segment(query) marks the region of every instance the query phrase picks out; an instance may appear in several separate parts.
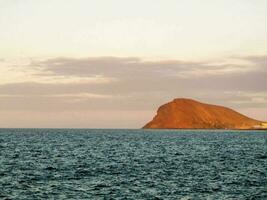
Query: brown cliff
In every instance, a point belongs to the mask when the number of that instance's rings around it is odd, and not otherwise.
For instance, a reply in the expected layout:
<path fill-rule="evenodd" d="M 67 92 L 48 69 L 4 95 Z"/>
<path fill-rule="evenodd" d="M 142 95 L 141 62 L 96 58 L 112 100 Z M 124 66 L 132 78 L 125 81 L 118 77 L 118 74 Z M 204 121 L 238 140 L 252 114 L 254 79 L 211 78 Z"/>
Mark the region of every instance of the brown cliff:
<path fill-rule="evenodd" d="M 247 117 L 231 109 L 225 107 L 214 105 L 207 104 L 203 103 L 193 100 L 189 99 L 180 98 L 178 99 L 174 99 L 173 101 L 163 105 L 159 108 L 156 115 L 152 120 L 142 128 L 149 129 L 256 129 L 260 127 L 262 123 L 261 121 L 255 120 Z"/>

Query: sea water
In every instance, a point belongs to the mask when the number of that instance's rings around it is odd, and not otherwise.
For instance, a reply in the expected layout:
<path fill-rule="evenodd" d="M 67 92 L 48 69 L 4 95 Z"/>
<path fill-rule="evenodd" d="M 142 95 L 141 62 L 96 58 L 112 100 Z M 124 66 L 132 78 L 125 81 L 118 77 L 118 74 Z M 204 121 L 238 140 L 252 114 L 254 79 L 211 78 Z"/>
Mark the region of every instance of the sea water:
<path fill-rule="evenodd" d="M 36 199 L 184 199 L 267 199 L 267 132 L 261 131 L 221 131 L 203 130 L 199 131 L 193 130 L 114 130 L 73 129 L 0 129 L 0 199 L 23 199 L 27 200 Z"/>

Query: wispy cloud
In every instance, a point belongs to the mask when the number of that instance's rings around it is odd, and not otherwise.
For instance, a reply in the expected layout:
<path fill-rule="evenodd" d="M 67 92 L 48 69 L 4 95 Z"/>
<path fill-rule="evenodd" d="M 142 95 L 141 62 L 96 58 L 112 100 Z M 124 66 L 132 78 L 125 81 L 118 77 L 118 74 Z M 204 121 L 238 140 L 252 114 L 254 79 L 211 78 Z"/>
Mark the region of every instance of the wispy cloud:
<path fill-rule="evenodd" d="M 93 76 L 110 77 L 115 77 L 121 79 L 129 78 L 133 76 L 140 77 L 168 77 L 192 78 L 192 76 L 202 76 L 217 75 L 229 73 L 238 73 L 244 71 L 255 71 L 252 67 L 248 65 L 226 64 L 207 62 L 194 62 L 175 60 L 160 60 L 156 61 L 146 60 L 135 57 L 126 57 L 122 58 L 118 57 L 95 57 L 91 58 L 56 58 L 32 62 L 32 66 L 41 70 L 40 75 L 48 75 L 46 74 L 61 76 L 70 76 L 89 77 Z"/>

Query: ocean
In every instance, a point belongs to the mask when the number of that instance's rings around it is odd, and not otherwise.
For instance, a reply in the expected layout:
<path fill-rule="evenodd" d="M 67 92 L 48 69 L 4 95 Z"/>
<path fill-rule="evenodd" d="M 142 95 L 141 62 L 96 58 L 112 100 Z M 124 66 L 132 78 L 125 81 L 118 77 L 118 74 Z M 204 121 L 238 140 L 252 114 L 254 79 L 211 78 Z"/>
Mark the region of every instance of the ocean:
<path fill-rule="evenodd" d="M 267 131 L 183 130 L 118 130 L 82 129 L 0 129 L 0 199 L 23 199 L 27 200 L 36 199 L 132 199 L 179 199 L 183 200 L 196 199 L 213 199 L 218 200 L 223 199 L 267 199 Z"/>

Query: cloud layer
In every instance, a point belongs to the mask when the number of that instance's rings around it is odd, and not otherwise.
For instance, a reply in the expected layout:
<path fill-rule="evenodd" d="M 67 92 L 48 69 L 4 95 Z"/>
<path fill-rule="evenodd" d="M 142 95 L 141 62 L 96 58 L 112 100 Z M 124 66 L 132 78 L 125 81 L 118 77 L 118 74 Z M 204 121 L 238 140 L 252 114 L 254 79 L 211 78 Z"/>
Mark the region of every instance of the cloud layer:
<path fill-rule="evenodd" d="M 110 120 L 114 120 L 114 113 L 127 112 L 130 118 L 131 113 L 142 112 L 146 113 L 145 119 L 149 119 L 152 116 L 158 106 L 163 103 L 177 97 L 183 97 L 194 98 L 203 101 L 225 105 L 238 109 L 261 109 L 267 107 L 267 56 L 248 56 L 246 57 L 234 57 L 219 61 L 194 62 L 175 60 L 147 60 L 136 57 L 100 57 L 78 58 L 55 58 L 43 60 L 33 60 L 24 66 L 23 70 L 26 75 L 31 78 L 24 81 L 16 82 L 4 83 L 0 85 L 0 109 L 6 112 L 10 111 L 39 112 L 81 112 L 94 113 L 108 111 L 111 115 L 106 115 L 103 124 L 110 124 Z M 141 126 L 144 122 L 137 118 L 136 121 L 129 126 L 133 127 Z M 119 123 L 119 119 L 117 119 L 118 124 L 114 123 L 114 127 L 120 127 Z"/>

